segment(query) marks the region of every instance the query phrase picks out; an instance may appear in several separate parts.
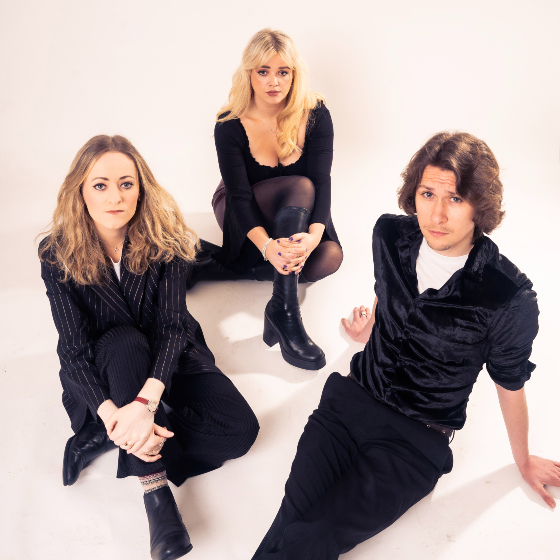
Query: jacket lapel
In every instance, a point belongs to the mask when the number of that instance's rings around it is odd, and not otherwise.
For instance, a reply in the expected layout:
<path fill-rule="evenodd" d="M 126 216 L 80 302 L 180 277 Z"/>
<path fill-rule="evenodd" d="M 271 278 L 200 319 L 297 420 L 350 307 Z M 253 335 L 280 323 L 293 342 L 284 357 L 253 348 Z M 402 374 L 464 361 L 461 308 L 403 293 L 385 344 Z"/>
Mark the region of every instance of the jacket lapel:
<path fill-rule="evenodd" d="M 149 269 L 142 274 L 135 274 L 129 271 L 124 261 L 121 270 L 120 290 L 124 296 L 125 300 L 132 315 L 137 324 L 141 325 L 141 311 L 144 298 L 146 281 Z"/>
<path fill-rule="evenodd" d="M 131 312 L 130 308 L 123 295 L 123 294 L 116 281 L 116 276 L 112 274 L 108 283 L 103 285 L 92 285 L 91 287 L 99 297 L 101 297 L 110 308 L 122 319 L 130 326 L 136 326 L 136 322 Z"/>

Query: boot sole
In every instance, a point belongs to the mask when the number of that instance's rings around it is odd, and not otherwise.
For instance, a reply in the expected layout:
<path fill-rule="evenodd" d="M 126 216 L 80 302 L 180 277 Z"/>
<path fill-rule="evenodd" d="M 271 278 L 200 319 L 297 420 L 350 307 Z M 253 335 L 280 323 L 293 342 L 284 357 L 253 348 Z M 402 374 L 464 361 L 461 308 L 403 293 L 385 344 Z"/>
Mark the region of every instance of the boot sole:
<path fill-rule="evenodd" d="M 303 360 L 293 356 L 286 351 L 278 334 L 276 329 L 265 315 L 265 318 L 263 334 L 263 341 L 270 347 L 274 346 L 276 343 L 280 343 L 281 354 L 284 360 L 291 365 L 306 370 L 319 370 L 326 366 L 326 359 L 324 356 L 321 360 L 313 361 Z"/>
<path fill-rule="evenodd" d="M 177 551 L 167 556 L 163 559 L 161 560 L 175 560 L 182 557 L 192 550 L 194 545 L 190 544 L 189 546 L 184 549 L 180 550 L 182 551 Z"/>

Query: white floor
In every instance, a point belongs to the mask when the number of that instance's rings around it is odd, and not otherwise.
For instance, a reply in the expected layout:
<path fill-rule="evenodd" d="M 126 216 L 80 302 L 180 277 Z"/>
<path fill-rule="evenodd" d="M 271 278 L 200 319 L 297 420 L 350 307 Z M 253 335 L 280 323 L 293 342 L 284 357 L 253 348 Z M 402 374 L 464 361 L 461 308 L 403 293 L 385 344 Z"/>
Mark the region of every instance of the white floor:
<path fill-rule="evenodd" d="M 248 560 L 273 520 L 301 431 L 331 371 L 347 372 L 351 355 L 361 349 L 342 333 L 339 320 L 360 303 L 371 305 L 374 299 L 370 241 L 373 224 L 381 213 L 398 211 L 394 198 L 401 170 L 427 137 L 442 129 L 465 129 L 487 140 L 503 168 L 507 218 L 493 237 L 503 252 L 532 279 L 539 297 L 540 329 L 531 359 L 538 365 L 527 387 L 531 418 L 532 453 L 560 460 L 557 411 L 560 386 L 557 361 L 560 263 L 558 247 L 560 91 L 558 68 L 560 6 L 556 0 L 527 3 L 474 0 L 461 8 L 440 0 L 384 2 L 299 2 L 285 11 L 281 5 L 218 1 L 213 3 L 80 1 L 6 2 L 0 9 L 1 138 L 0 143 L 0 241 L 3 260 L 0 269 L 0 417 L 5 430 L 0 455 L 0 556 L 3 560 L 100 559 L 149 559 L 149 534 L 138 481 L 115 479 L 116 451 L 99 458 L 70 489 L 62 486 L 61 467 L 64 445 L 71 432 L 60 398 L 56 337 L 32 239 L 50 220 L 58 187 L 77 149 L 95 133 L 120 133 L 131 137 L 162 183 L 176 196 L 190 224 L 205 238 L 220 243 L 220 234 L 209 211 L 209 199 L 219 179 L 212 137 L 213 116 L 226 98 L 231 76 L 249 35 L 268 24 L 291 33 L 310 66 L 313 86 L 326 96 L 336 129 L 333 175 L 333 217 L 345 251 L 345 261 L 335 276 L 301 290 L 302 313 L 308 332 L 327 354 L 327 366 L 319 372 L 306 372 L 285 364 L 277 346 L 270 350 L 262 341 L 263 308 L 270 295 L 270 283 L 235 282 L 198 284 L 188 295 L 187 306 L 200 323 L 218 364 L 252 405 L 262 427 L 256 443 L 246 456 L 173 490 L 194 544 L 191 560 Z M 558 516 L 523 482 L 511 456 L 493 385 L 483 370 L 469 402 L 467 424 L 452 443 L 456 466 L 431 493 L 386 531 L 342 557 L 349 560 L 390 559 L 444 560 L 558 558 Z M 549 490 L 560 501 L 560 489 Z"/>

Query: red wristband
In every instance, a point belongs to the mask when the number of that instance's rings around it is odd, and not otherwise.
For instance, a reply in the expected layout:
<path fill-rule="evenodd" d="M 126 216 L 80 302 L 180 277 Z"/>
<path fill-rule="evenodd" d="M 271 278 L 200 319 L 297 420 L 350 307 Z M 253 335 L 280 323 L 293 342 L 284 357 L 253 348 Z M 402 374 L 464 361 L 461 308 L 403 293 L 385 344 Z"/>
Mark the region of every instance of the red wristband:
<path fill-rule="evenodd" d="M 157 411 L 159 407 L 157 402 L 155 401 L 148 400 L 144 398 L 140 397 L 136 397 L 134 400 L 146 405 L 149 411 L 155 414 Z M 152 408 L 155 406 L 155 409 Z"/>

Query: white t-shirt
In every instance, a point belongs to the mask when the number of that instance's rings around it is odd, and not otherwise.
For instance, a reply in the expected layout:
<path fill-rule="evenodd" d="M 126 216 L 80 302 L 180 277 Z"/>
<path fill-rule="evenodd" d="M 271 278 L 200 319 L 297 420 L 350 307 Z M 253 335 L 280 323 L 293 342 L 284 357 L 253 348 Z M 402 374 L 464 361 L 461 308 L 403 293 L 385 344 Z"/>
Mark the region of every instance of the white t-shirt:
<path fill-rule="evenodd" d="M 439 290 L 455 272 L 464 267 L 469 254 L 456 257 L 445 256 L 434 251 L 429 246 L 424 238 L 422 242 L 416 264 L 416 272 L 418 280 L 418 290 L 420 294 L 429 288 Z"/>
<path fill-rule="evenodd" d="M 115 263 L 116 262 L 112 261 L 118 279 L 120 282 L 120 270 L 121 260 L 119 260 L 119 261 Z"/>

